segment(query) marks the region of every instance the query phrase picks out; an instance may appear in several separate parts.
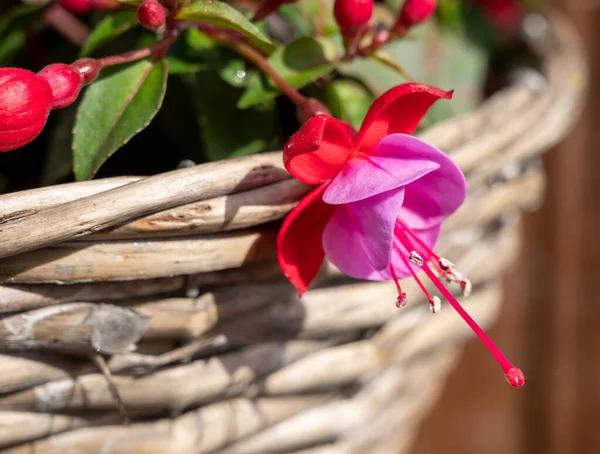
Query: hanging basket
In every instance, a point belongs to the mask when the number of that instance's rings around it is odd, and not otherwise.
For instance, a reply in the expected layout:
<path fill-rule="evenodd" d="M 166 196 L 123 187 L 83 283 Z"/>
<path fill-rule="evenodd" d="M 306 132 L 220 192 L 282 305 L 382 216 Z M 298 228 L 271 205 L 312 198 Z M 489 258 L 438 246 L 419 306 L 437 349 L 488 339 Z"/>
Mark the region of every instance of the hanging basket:
<path fill-rule="evenodd" d="M 455 345 L 469 334 L 462 321 L 448 308 L 433 317 L 409 281 L 410 305 L 396 309 L 394 284 L 350 281 L 331 266 L 324 266 L 315 288 L 299 300 L 276 266 L 274 241 L 279 221 L 310 188 L 289 177 L 278 152 L 196 166 L 146 178 L 124 177 L 68 184 L 0 196 L 0 349 L 0 446 L 8 453 L 229 453 L 252 454 L 301 452 L 305 454 L 397 453 L 406 448 L 421 417 L 435 399 L 455 357 Z M 564 18 L 553 12 L 532 25 L 533 47 L 542 56 L 544 75 L 526 72 L 472 113 L 438 124 L 421 134 L 421 138 L 450 154 L 467 174 L 470 195 L 462 208 L 447 222 L 440 247 L 472 281 L 474 292 L 464 305 L 483 326 L 493 322 L 500 300 L 499 278 L 516 251 L 515 223 L 521 210 L 538 206 L 545 181 L 536 156 L 561 139 L 577 116 L 585 86 L 585 70 L 580 41 Z M 114 396 L 116 388 L 132 421 L 124 426 Z"/>

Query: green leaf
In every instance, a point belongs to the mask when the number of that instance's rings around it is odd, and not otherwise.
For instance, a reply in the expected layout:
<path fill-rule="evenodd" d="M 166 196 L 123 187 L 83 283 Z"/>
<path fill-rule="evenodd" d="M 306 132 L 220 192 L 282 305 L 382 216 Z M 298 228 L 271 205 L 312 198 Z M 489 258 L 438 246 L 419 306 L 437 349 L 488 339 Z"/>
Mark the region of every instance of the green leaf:
<path fill-rule="evenodd" d="M 379 62 L 398 73 L 401 77 L 407 81 L 413 81 L 414 79 L 398 61 L 393 57 L 383 50 L 380 49 L 368 57 Z"/>
<path fill-rule="evenodd" d="M 191 74 L 209 68 L 208 59 L 207 55 L 214 51 L 215 47 L 219 45 L 197 29 L 193 28 L 184 31 L 182 35 L 175 42 L 169 51 L 166 57 L 168 64 L 169 74 Z"/>
<path fill-rule="evenodd" d="M 116 0 L 120 3 L 126 4 L 134 6 L 138 6 L 140 5 L 145 1 L 143 0 Z"/>
<path fill-rule="evenodd" d="M 339 33 L 339 28 L 333 14 L 334 7 L 333 9 L 334 0 L 304 0 L 297 3 L 305 17 L 312 20 L 313 29 L 317 31 L 315 32 L 319 35 L 328 37 Z"/>
<path fill-rule="evenodd" d="M 330 106 L 335 117 L 342 119 L 351 124 L 354 128 L 358 130 L 374 99 L 373 95 L 362 85 L 354 80 L 346 79 L 340 79 L 331 82 L 327 85 L 328 105 Z"/>
<path fill-rule="evenodd" d="M 93 30 L 80 50 L 80 57 L 88 56 L 96 50 L 111 41 L 115 39 L 138 24 L 137 16 L 135 12 L 121 12 L 106 16 Z"/>
<path fill-rule="evenodd" d="M 303 37 L 283 47 L 278 48 L 268 59 L 272 67 L 294 88 L 301 88 L 334 70 L 335 66 L 331 61 L 335 58 L 335 48 L 327 41 L 307 37 Z M 240 99 L 237 107 L 244 109 L 274 98 L 280 94 L 279 89 L 265 75 L 261 73 L 250 80 L 248 87 Z"/>
<path fill-rule="evenodd" d="M 227 4 L 218 1 L 210 0 L 198 0 L 183 8 L 181 10 L 177 16 L 177 20 L 190 20 L 238 31 L 248 37 L 251 42 L 258 48 L 270 54 L 275 47 L 268 37 L 240 12 Z"/>
<path fill-rule="evenodd" d="M 276 146 L 278 118 L 279 116 L 274 102 L 266 103 L 258 107 L 245 110 L 237 109 L 236 104 L 241 93 L 241 89 L 228 85 L 219 75 L 216 71 L 202 71 L 190 80 L 191 90 L 194 94 L 195 103 L 198 113 L 198 122 L 205 155 L 208 160 L 216 160 L 255 153 L 272 149 Z"/>
<path fill-rule="evenodd" d="M 172 46 L 167 56 L 169 67 L 169 74 L 190 74 L 205 70 L 217 70 L 225 81 L 237 87 L 244 86 L 246 81 L 245 61 L 235 52 L 212 39 L 198 29 L 194 28 L 185 31 L 183 36 Z"/>
<path fill-rule="evenodd" d="M 99 80 L 93 83 L 85 93 L 78 111 L 74 132 L 73 146 L 75 175 L 77 180 L 83 180 L 91 178 L 103 163 L 118 149 L 146 127 L 157 113 L 165 94 L 167 81 L 167 66 L 165 61 L 153 62 L 142 60 L 128 65 L 108 69 Z"/>
<path fill-rule="evenodd" d="M 27 25 L 41 16 L 45 9 L 45 6 L 35 5 L 26 5 L 13 8 L 7 12 L 3 13 L 0 17 L 0 66 L 3 66 L 6 60 L 17 53 L 21 49 L 24 44 L 27 30 Z"/>
<path fill-rule="evenodd" d="M 440 0 L 436 11 L 436 15 L 442 28 L 450 31 L 461 32 L 464 30 L 465 24 L 461 13 L 462 1 L 460 0 Z"/>
<path fill-rule="evenodd" d="M 313 23 L 306 14 L 304 14 L 300 6 L 296 3 L 289 4 L 284 4 L 279 8 L 278 13 L 288 22 L 293 26 L 296 32 L 296 38 L 302 36 L 313 36 L 315 33 Z"/>
<path fill-rule="evenodd" d="M 174 75 L 179 74 L 191 74 L 203 70 L 207 68 L 207 64 L 200 62 L 191 62 L 176 56 L 169 56 L 165 57 L 168 64 L 168 69 L 169 73 Z"/>

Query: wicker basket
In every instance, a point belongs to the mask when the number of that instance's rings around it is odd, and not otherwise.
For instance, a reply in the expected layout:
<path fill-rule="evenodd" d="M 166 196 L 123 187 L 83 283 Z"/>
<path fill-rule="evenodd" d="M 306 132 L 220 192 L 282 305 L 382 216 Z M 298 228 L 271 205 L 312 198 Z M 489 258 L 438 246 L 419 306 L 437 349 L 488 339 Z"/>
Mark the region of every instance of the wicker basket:
<path fill-rule="evenodd" d="M 306 454 L 397 453 L 404 451 L 421 417 L 434 400 L 454 360 L 457 342 L 470 333 L 449 308 L 434 316 L 415 297 L 406 309 L 396 309 L 394 284 L 351 282 L 330 266 L 323 267 L 318 286 L 299 301 L 279 272 L 274 257 L 275 222 L 310 188 L 290 178 L 282 168 L 280 152 L 245 158 L 197 166 L 146 178 L 122 177 L 39 189 L 0 196 L 0 313 L 0 344 L 4 353 L 0 358 L 0 445 L 8 453 L 233 453 L 250 454 L 302 452 Z M 484 325 L 491 323 L 499 306 L 499 278 L 516 251 L 515 224 L 520 211 L 538 205 L 545 181 L 535 156 L 559 140 L 576 117 L 586 83 L 581 46 L 572 28 L 555 12 L 545 22 L 541 17 L 530 18 L 529 33 L 543 59 L 545 77 L 521 77 L 472 113 L 437 125 L 420 136 L 451 154 L 468 175 L 470 191 L 466 204 L 447 224 L 441 247 L 471 279 L 475 288 L 465 307 Z M 114 396 L 116 387 L 133 422 L 124 427 Z M 411 296 L 420 294 L 407 283 Z"/>

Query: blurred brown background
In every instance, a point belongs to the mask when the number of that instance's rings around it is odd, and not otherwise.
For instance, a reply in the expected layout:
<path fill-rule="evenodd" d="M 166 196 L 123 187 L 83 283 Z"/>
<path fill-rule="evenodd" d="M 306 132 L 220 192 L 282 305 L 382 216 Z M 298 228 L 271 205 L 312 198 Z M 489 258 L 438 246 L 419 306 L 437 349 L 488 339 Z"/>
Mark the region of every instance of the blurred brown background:
<path fill-rule="evenodd" d="M 548 189 L 544 206 L 540 211 L 524 215 L 521 226 L 523 237 L 521 258 L 506 280 L 505 301 L 501 317 L 490 333 L 511 360 L 525 371 L 528 384 L 516 392 L 503 381 L 501 371 L 479 341 L 470 342 L 442 398 L 425 422 L 413 450 L 413 454 L 481 454 L 576 454 L 600 453 L 600 430 L 598 426 L 600 411 L 600 307 L 595 288 L 600 281 L 600 0 L 555 0 L 554 4 L 569 14 L 587 43 L 591 69 L 588 103 L 582 117 L 565 142 L 547 154 L 544 160 L 548 175 Z"/>

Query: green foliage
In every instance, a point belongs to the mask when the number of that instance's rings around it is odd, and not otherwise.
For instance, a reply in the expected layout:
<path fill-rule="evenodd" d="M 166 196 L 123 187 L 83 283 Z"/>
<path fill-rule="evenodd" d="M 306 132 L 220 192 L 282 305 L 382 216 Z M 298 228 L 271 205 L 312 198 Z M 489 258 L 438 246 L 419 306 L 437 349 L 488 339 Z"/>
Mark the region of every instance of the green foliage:
<path fill-rule="evenodd" d="M 176 19 L 183 20 L 197 21 L 217 27 L 221 27 L 239 32 L 246 36 L 255 46 L 266 52 L 274 51 L 274 46 L 270 39 L 258 28 L 240 12 L 227 4 L 213 0 L 198 0 L 181 9 Z"/>
<path fill-rule="evenodd" d="M 246 11 L 236 3 L 212 0 L 187 0 L 168 22 L 179 21 L 176 42 L 163 54 L 103 69 L 98 79 L 83 90 L 75 106 L 52 112 L 42 135 L 21 151 L 0 154 L 0 189 L 14 190 L 34 185 L 58 183 L 73 178 L 79 180 L 126 173 L 145 174 L 173 169 L 181 159 L 191 159 L 199 163 L 281 148 L 298 127 L 295 106 L 286 98 L 271 76 L 274 70 L 289 86 L 323 102 L 333 115 L 358 128 L 375 98 L 391 87 L 412 79 L 455 91 L 454 101 L 436 104 L 426 118 L 423 126 L 469 110 L 477 103 L 489 52 L 495 44 L 495 35 L 477 7 L 462 0 L 440 0 L 435 19 L 411 30 L 408 36 L 391 43 L 375 53 L 345 60 L 343 42 L 332 13 L 334 0 L 307 0 L 285 5 L 268 21 L 252 23 L 253 11 Z M 44 6 L 36 0 L 3 0 L 0 4 L 0 66 L 21 66 L 36 72 L 45 65 L 59 60 L 67 64 L 81 57 L 106 57 L 150 46 L 164 38 L 138 26 L 135 9 L 143 0 L 118 0 L 124 5 L 117 11 L 99 11 L 75 18 L 91 31 L 84 43 L 75 43 L 68 33 L 44 20 L 44 13 L 53 2 Z M 391 25 L 403 0 L 386 0 L 376 4 L 374 22 L 380 26 Z M 32 162 L 27 179 L 14 169 Z M 239 46 L 228 47 L 234 39 L 251 48 L 250 54 Z M 264 61 L 257 66 L 256 54 Z M 264 60 L 272 69 L 265 72 Z"/>
<path fill-rule="evenodd" d="M 236 106 L 242 90 L 226 83 L 216 71 L 204 71 L 198 73 L 188 81 L 192 92 L 197 110 L 197 117 L 206 160 L 210 161 L 251 154 L 275 148 L 277 137 L 277 125 L 278 121 L 275 103 L 267 102 L 246 110 L 240 110 Z"/>
<path fill-rule="evenodd" d="M 21 50 L 25 42 L 27 30 L 27 25 L 40 18 L 46 7 L 41 5 L 24 5 L 12 8 L 7 12 L 1 13 L 0 18 L 0 66 L 5 66 L 9 64 L 11 57 Z"/>
<path fill-rule="evenodd" d="M 294 88 L 302 88 L 334 70 L 336 66 L 331 62 L 335 57 L 335 50 L 331 44 L 324 40 L 303 37 L 285 46 L 280 47 L 267 59 L 273 68 Z M 240 99 L 238 105 L 241 110 L 274 98 L 280 94 L 278 88 L 261 73 L 255 73 L 251 79 L 246 90 Z"/>
<path fill-rule="evenodd" d="M 80 50 L 80 57 L 88 56 L 101 47 L 109 42 L 114 40 L 129 30 L 138 25 L 137 17 L 135 12 L 121 12 L 106 16 L 94 29 Z"/>
<path fill-rule="evenodd" d="M 96 82 L 86 91 L 80 106 L 75 124 L 73 144 L 74 160 L 74 172 L 77 180 L 89 179 L 113 153 L 149 124 L 160 108 L 165 93 L 167 82 L 167 66 L 164 60 L 154 63 L 147 60 L 142 60 L 128 65 L 112 68 L 103 75 L 102 79 Z"/>

